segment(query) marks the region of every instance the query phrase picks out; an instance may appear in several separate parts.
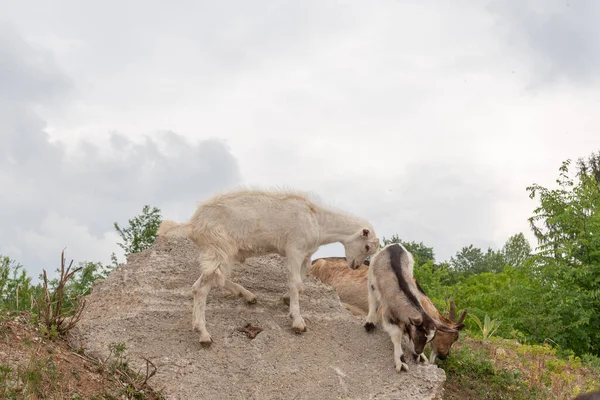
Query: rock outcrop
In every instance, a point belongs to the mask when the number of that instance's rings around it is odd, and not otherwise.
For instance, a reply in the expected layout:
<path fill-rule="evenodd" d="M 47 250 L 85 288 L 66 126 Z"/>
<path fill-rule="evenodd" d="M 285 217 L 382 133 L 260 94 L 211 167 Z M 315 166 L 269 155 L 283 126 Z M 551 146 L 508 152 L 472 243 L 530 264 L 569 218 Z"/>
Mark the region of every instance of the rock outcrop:
<path fill-rule="evenodd" d="M 127 345 L 127 355 L 136 369 L 145 364 L 141 357 L 148 357 L 157 367 L 159 372 L 148 382 L 171 399 L 440 399 L 446 374 L 435 365 L 417 365 L 409 360 L 409 373 L 395 373 L 393 362 L 393 347 L 388 335 L 379 328 L 371 334 L 365 333 L 362 320 L 354 316 L 341 305 L 335 290 L 312 277 L 303 278 L 305 289 L 300 298 L 301 310 L 309 330 L 300 336 L 292 331 L 287 307 L 280 298 L 287 291 L 287 274 L 282 257 L 275 255 L 252 258 L 234 267 L 232 279 L 257 295 L 258 303 L 251 305 L 223 290 L 214 287 L 208 298 L 206 318 L 208 329 L 213 339 L 212 346 L 205 348 L 200 345 L 197 334 L 191 330 L 191 286 L 198 277 L 197 248 L 187 239 L 158 239 L 154 247 L 129 257 L 128 261 L 106 279 L 95 283 L 81 320 L 73 335 L 74 340 L 92 354 L 103 358 L 108 355 L 108 344 L 121 341 Z M 239 330 L 248 324 L 262 329 L 253 339 Z"/>

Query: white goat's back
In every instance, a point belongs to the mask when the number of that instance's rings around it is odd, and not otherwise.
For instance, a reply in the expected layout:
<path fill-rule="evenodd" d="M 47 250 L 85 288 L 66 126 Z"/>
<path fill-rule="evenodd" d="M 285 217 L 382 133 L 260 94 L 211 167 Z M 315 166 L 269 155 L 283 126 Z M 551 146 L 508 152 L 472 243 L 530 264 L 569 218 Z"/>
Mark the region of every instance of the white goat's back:
<path fill-rule="evenodd" d="M 315 214 L 318 207 L 305 197 L 294 193 L 265 192 L 246 190 L 216 196 L 201 204 L 197 209 L 190 221 L 199 246 L 207 242 L 218 247 L 222 242 L 231 242 L 243 253 L 252 254 L 256 253 L 275 252 L 282 253 L 287 245 L 292 242 L 304 244 L 303 248 L 312 248 L 317 246 L 318 234 L 318 226 Z"/>

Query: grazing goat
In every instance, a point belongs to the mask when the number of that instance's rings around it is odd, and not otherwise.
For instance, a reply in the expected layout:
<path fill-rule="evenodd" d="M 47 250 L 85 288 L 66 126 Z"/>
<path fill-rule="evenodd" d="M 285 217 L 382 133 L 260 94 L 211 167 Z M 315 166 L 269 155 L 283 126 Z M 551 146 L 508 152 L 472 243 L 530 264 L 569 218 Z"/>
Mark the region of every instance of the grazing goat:
<path fill-rule="evenodd" d="M 394 359 L 396 371 L 408 370 L 408 366 L 405 361 L 401 343 L 403 334 L 407 334 L 413 345 L 416 359 L 426 363 L 428 361 L 423 352 L 425 345 L 433 339 L 438 331 L 453 333 L 457 333 L 457 330 L 434 320 L 424 309 L 418 298 L 418 290 L 413 279 L 413 269 L 414 261 L 412 255 L 401 244 L 395 243 L 386 246 L 374 256 L 368 269 L 368 294 L 369 310 L 364 327 L 368 331 L 373 330 L 378 318 L 377 308 L 381 305 L 381 320 L 383 328 L 390 336 L 394 347 Z"/>
<path fill-rule="evenodd" d="M 327 257 L 313 260 L 309 274 L 316 277 L 322 282 L 335 288 L 341 302 L 355 315 L 366 315 L 368 311 L 368 274 L 369 262 L 365 261 L 362 266 L 355 270 L 349 269 L 345 257 Z M 442 322 L 458 331 L 464 329 L 463 321 L 467 313 L 466 308 L 456 322 L 456 309 L 454 301 L 450 300 L 450 318 L 443 316 L 428 297 L 417 281 L 413 278 L 418 290 L 417 296 L 426 312 L 438 322 Z M 446 359 L 450 352 L 452 345 L 459 339 L 459 332 L 453 333 L 438 331 L 430 343 L 431 351 L 429 362 L 434 363 L 436 358 Z"/>
<path fill-rule="evenodd" d="M 200 344 L 211 345 L 212 339 L 206 328 L 205 314 L 207 297 L 212 287 L 218 286 L 243 297 L 249 304 L 256 303 L 256 296 L 240 285 L 229 280 L 233 262 L 242 262 L 249 257 L 274 253 L 285 256 L 288 273 L 289 315 L 292 319 L 292 328 L 296 333 L 306 332 L 306 326 L 299 307 L 299 293 L 302 289 L 302 271 L 308 271 L 312 254 L 322 245 L 337 242 L 344 244 L 349 267 L 354 269 L 361 265 L 366 258 L 376 252 L 379 246 L 379 241 L 372 226 L 367 220 L 328 208 L 302 193 L 294 192 L 241 189 L 216 196 L 200 204 L 189 221 L 182 223 L 164 221 L 159 228 L 158 236 L 188 237 L 199 247 L 200 278 L 192 285 L 193 299 L 193 330 L 200 332 Z"/>
<path fill-rule="evenodd" d="M 451 347 L 459 338 L 459 331 L 463 330 L 465 326 L 463 322 L 467 314 L 468 310 L 464 309 L 457 321 L 456 318 L 456 307 L 454 301 L 450 299 L 449 319 L 442 315 L 415 279 L 414 281 L 419 291 L 418 298 L 426 312 L 436 320 L 456 329 L 456 332 L 450 332 L 438 331 L 431 344 L 431 352 L 429 360 L 432 364 L 437 357 L 444 361 L 450 353 Z"/>

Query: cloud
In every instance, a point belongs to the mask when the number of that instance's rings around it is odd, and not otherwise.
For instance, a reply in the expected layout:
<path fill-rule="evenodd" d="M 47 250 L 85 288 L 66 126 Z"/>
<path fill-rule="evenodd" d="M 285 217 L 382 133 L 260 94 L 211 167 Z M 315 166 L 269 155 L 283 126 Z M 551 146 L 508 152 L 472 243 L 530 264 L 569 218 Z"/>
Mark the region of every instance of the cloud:
<path fill-rule="evenodd" d="M 600 3 L 593 0 L 540 0 L 524 2 L 517 0 L 491 2 L 489 9 L 497 17 L 498 27 L 504 34 L 509 43 L 533 64 L 532 80 L 536 83 L 553 82 L 566 80 L 572 83 L 584 85 L 597 80 L 600 69 L 600 36 L 597 22 L 600 18 Z"/>
<path fill-rule="evenodd" d="M 597 5 L 573 1 L 574 12 L 558 1 L 497 2 L 490 7 L 474 2 L 419 2 L 415 1 L 264 3 L 183 1 L 176 7 L 160 2 L 133 2 L 128 8 L 113 0 L 97 5 L 59 1 L 51 3 L 17 3 L 1 11 L 24 36 L 4 30 L 0 53 L 10 72 L 0 78 L 11 89 L 0 93 L 0 136 L 0 184 L 12 193 L 1 200 L 0 218 L 11 226 L 10 233 L 0 232 L 0 251 L 32 255 L 34 251 L 28 241 L 54 246 L 44 227 L 51 222 L 64 224 L 80 234 L 90 254 L 102 254 L 114 221 L 125 222 L 147 204 L 159 206 L 168 219 L 188 219 L 200 199 L 238 183 L 270 187 L 276 185 L 316 191 L 325 199 L 372 220 L 381 236 L 396 234 L 434 246 L 438 260 L 446 258 L 466 244 L 501 246 L 510 235 L 528 229 L 526 220 L 533 206 L 523 188 L 534 182 L 552 186 L 560 161 L 585 155 L 594 145 L 599 120 L 594 84 L 597 43 L 593 21 Z M 59 233 L 55 245 L 66 244 Z M 319 253 L 333 251 L 328 245 Z"/>
<path fill-rule="evenodd" d="M 339 164 L 323 168 L 323 160 L 333 153 L 344 152 L 344 146 L 303 147 L 291 139 L 271 142 L 254 150 L 257 158 L 267 157 L 278 167 L 271 171 L 265 169 L 253 170 L 250 175 L 256 180 L 246 179 L 249 184 L 268 187 L 285 186 L 292 179 L 296 188 L 317 193 L 327 205 L 339 208 L 368 219 L 373 224 L 380 239 L 397 234 L 404 240 L 423 242 L 434 249 L 438 261 L 447 260 L 464 246 L 471 244 L 487 249 L 500 247 L 509 236 L 518 232 L 521 226 L 513 224 L 498 234 L 498 227 L 504 228 L 505 216 L 497 212 L 500 205 L 526 199 L 524 190 L 509 190 L 501 175 L 488 166 L 481 165 L 475 170 L 470 162 L 451 159 L 403 158 L 406 152 L 396 148 L 396 164 L 390 164 L 385 172 L 374 168 L 371 162 L 377 151 L 357 155 L 349 149 L 347 161 L 343 157 Z M 343 255 L 343 246 L 337 243 L 321 247 L 314 257 Z M 297 167 L 302 165 L 300 174 Z"/>
<path fill-rule="evenodd" d="M 68 151 L 61 141 L 52 141 L 47 131 L 47 124 L 36 111 L 41 107 L 68 107 L 68 99 L 73 83 L 48 54 L 35 50 L 13 31 L 4 28 L 0 32 L 0 55 L 6 68 L 0 75 L 0 86 L 9 88 L 0 92 L 0 128 L 2 143 L 0 154 L 0 182 L 4 191 L 0 201 L 0 220 L 4 221 L 0 234 L 0 253 L 15 257 L 36 277 L 43 267 L 54 273 L 58 253 L 66 246 L 72 251 L 66 257 L 76 257 L 78 261 L 109 261 L 111 247 L 119 255 L 112 224 L 115 220 L 124 225 L 128 219 L 140 213 L 143 205 L 150 204 L 177 215 L 182 210 L 192 210 L 198 200 L 213 192 L 238 183 L 240 179 L 239 165 L 225 143 L 207 136 L 193 142 L 172 131 L 156 132 L 134 140 L 115 132 L 108 135 L 107 143 L 99 144 L 84 140 L 77 142 Z"/>

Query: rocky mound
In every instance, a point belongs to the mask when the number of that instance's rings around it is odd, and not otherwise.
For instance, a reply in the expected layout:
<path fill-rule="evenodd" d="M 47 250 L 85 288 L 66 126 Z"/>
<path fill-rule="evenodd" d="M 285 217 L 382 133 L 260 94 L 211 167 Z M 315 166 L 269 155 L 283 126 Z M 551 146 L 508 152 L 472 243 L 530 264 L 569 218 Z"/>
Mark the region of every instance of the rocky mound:
<path fill-rule="evenodd" d="M 446 373 L 435 365 L 416 365 L 409 361 L 410 372 L 397 374 L 393 365 L 393 347 L 388 335 L 379 328 L 371 334 L 365 333 L 361 319 L 354 316 L 341 305 L 335 290 L 312 277 L 304 278 L 305 291 L 300 298 L 300 306 L 309 330 L 300 336 L 292 331 L 287 307 L 280 298 L 287 290 L 287 276 L 282 257 L 275 255 L 252 258 L 234 267 L 232 279 L 257 295 L 258 303 L 251 306 L 224 290 L 215 287 L 208 297 L 206 319 L 214 343 L 207 348 L 201 346 L 196 332 L 191 331 L 192 296 L 190 287 L 199 275 L 196 246 L 187 239 L 159 239 L 153 247 L 130 257 L 127 263 L 104 280 L 97 282 L 88 298 L 86 309 L 73 338 L 94 356 L 105 358 L 108 354 L 108 344 L 115 342 L 125 342 L 134 370 L 146 364 L 141 357 L 147 357 L 157 366 L 158 372 L 148 383 L 171 399 L 439 399 Z M 255 337 L 239 330 L 248 324 L 263 329 Z"/>

